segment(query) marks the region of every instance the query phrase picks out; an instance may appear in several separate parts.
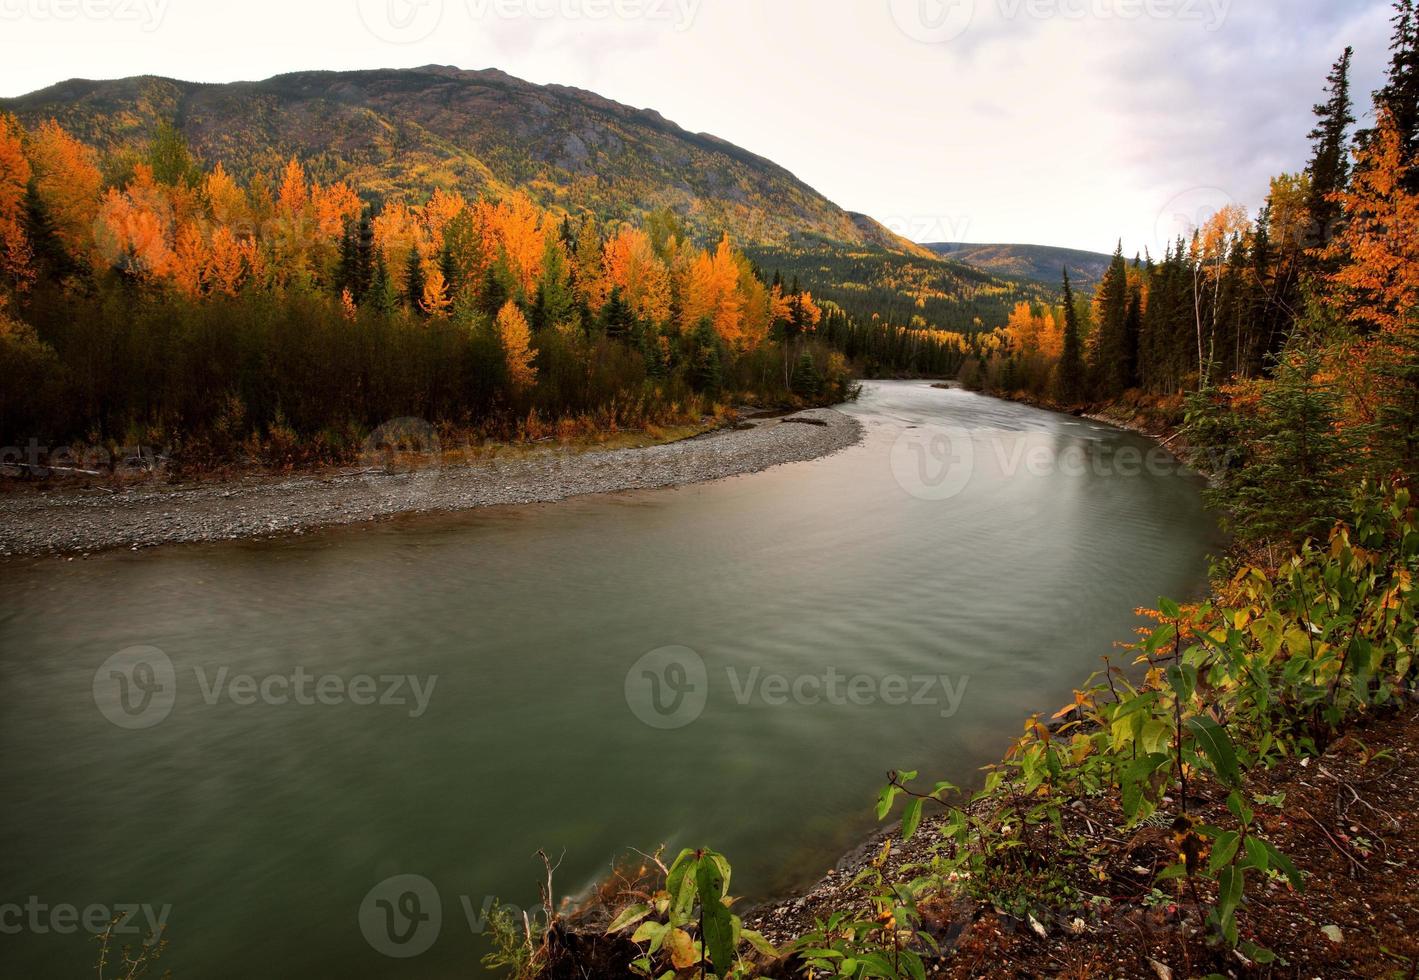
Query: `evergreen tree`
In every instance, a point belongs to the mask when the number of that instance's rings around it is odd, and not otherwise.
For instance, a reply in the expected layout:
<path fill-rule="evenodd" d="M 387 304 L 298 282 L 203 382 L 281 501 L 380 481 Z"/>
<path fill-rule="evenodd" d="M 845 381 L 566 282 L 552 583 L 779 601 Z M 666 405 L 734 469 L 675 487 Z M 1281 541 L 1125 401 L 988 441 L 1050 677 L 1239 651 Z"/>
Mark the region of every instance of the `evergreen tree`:
<path fill-rule="evenodd" d="M 483 281 L 479 290 L 479 307 L 488 318 L 495 318 L 509 299 L 514 295 L 515 290 L 512 276 L 508 268 L 505 255 L 499 249 L 499 254 L 492 264 L 485 271 Z"/>
<path fill-rule="evenodd" d="M 1340 204 L 1330 197 L 1346 188 L 1349 176 L 1348 127 L 1356 121 L 1351 110 L 1349 73 L 1354 49 L 1347 47 L 1328 75 L 1327 84 L 1328 100 L 1314 108 L 1317 124 L 1310 134 L 1313 144 L 1313 156 L 1308 170 L 1311 179 L 1309 208 L 1313 230 L 1316 236 L 1313 245 L 1322 246 L 1328 243 L 1336 232 L 1342 212 Z"/>
<path fill-rule="evenodd" d="M 628 338 L 635 324 L 634 314 L 629 305 L 624 301 L 620 287 L 613 288 L 601 316 L 601 323 L 606 336 L 612 339 L 619 340 Z"/>
<path fill-rule="evenodd" d="M 171 122 L 165 121 L 159 123 L 153 140 L 149 147 L 147 161 L 157 182 L 173 186 L 197 187 L 202 181 L 202 170 L 193 158 L 185 137 Z"/>
<path fill-rule="evenodd" d="M 549 237 L 543 254 L 543 269 L 538 284 L 531 318 L 533 327 L 539 329 L 565 323 L 570 319 L 575 301 L 570 282 L 570 272 L 564 252 L 557 239 Z"/>
<path fill-rule="evenodd" d="M 692 383 L 696 391 L 712 395 L 718 393 L 722 384 L 722 367 L 718 336 L 709 320 L 705 318 L 699 322 L 692 337 Z"/>
<path fill-rule="evenodd" d="M 1099 313 L 1099 322 L 1092 350 L 1092 372 L 1099 397 L 1107 399 L 1116 397 L 1132 385 L 1133 366 L 1128 352 L 1129 342 L 1126 336 L 1128 309 L 1127 269 L 1120 241 L 1111 263 L 1098 288 L 1096 301 Z"/>
<path fill-rule="evenodd" d="M 417 312 L 421 310 L 426 281 L 421 257 L 416 246 L 409 250 L 404 276 L 404 287 L 405 301 L 411 310 Z"/>
<path fill-rule="evenodd" d="M 443 280 L 445 298 L 452 302 L 457 299 L 460 291 L 457 286 L 459 279 L 459 268 L 451 249 L 446 243 L 440 253 L 440 274 Z"/>
<path fill-rule="evenodd" d="M 1350 437 L 1337 425 L 1343 401 L 1333 382 L 1323 375 L 1324 355 L 1320 347 L 1300 337 L 1274 361 L 1271 381 L 1262 388 L 1258 410 L 1231 425 L 1241 433 L 1221 449 L 1244 446 L 1249 454 L 1229 480 L 1211 493 L 1228 511 L 1233 531 L 1260 540 L 1323 536 L 1347 506 L 1349 490 L 1344 470 L 1354 451 Z"/>
<path fill-rule="evenodd" d="M 1072 289 L 1066 268 L 1063 274 L 1063 300 L 1065 320 L 1062 355 L 1059 362 L 1056 389 L 1059 401 L 1067 405 L 1077 404 L 1085 398 L 1085 367 L 1080 326 Z"/>
<path fill-rule="evenodd" d="M 1377 119 L 1385 109 L 1392 115 L 1411 162 L 1405 181 L 1406 189 L 1419 192 L 1419 19 L 1416 15 L 1414 0 L 1396 0 L 1390 65 L 1385 86 L 1373 94 Z M 1360 136 L 1362 143 L 1368 143 L 1375 131 L 1368 130 Z"/>
<path fill-rule="evenodd" d="M 822 390 L 822 379 L 810 351 L 805 348 L 798 359 L 793 378 L 793 389 L 796 394 L 806 399 L 811 400 L 818 398 Z"/>
<path fill-rule="evenodd" d="M 398 310 L 399 302 L 399 292 L 391 275 L 381 251 L 376 256 L 368 294 L 373 300 L 376 307 L 386 319 L 394 317 Z"/>
<path fill-rule="evenodd" d="M 33 180 L 27 188 L 23 204 L 23 215 L 24 227 L 31 249 L 35 270 L 42 279 L 61 281 L 80 271 L 78 265 L 71 257 L 58 236 L 47 206 L 39 194 Z M 117 263 L 122 265 L 122 258 L 115 257 Z"/>

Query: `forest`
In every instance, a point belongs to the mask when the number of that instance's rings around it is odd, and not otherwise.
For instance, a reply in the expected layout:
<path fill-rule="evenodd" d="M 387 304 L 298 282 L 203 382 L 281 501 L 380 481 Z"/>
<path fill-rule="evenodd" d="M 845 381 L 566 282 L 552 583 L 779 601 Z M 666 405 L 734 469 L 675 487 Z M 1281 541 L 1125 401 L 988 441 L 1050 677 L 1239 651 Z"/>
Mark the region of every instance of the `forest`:
<path fill-rule="evenodd" d="M 979 339 L 960 375 L 970 387 L 1073 409 L 1123 403 L 1184 426 L 1188 443 L 1214 469 L 1214 497 L 1235 533 L 1248 540 L 1299 538 L 1324 532 L 1347 507 L 1351 489 L 1365 481 L 1412 475 L 1419 466 L 1419 65 L 1416 20 L 1411 0 L 1397 4 L 1387 83 L 1373 95 L 1373 125 L 1359 130 L 1350 89 L 1352 50 L 1346 48 L 1327 78 L 1324 100 L 1315 107 L 1312 159 L 1302 171 L 1274 176 L 1265 204 L 1255 216 L 1236 205 L 1223 209 L 1161 255 L 1125 258 L 1121 245 L 1093 297 L 1076 294 L 1066 274 L 1055 303 L 1018 302 L 993 346 Z"/>
<path fill-rule="evenodd" d="M 144 152 L 101 157 L 52 120 L 27 132 L 12 118 L 0 119 L 0 365 L 9 382 L 0 396 L 0 431 L 4 440 L 157 446 L 194 465 L 245 457 L 286 464 L 345 460 L 373 427 L 410 415 L 477 439 L 597 433 L 718 416 L 734 402 L 809 403 L 841 401 L 849 392 L 847 360 L 818 336 L 825 329 L 843 344 L 871 345 L 866 333 L 802 289 L 771 282 L 725 237 L 702 248 L 692 243 L 672 213 L 652 211 L 639 227 L 551 213 L 516 191 L 497 201 L 438 190 L 424 202 L 370 201 L 348 183 L 312 181 L 299 161 L 242 185 L 221 166 L 199 163 L 175 128 L 163 125 Z"/>

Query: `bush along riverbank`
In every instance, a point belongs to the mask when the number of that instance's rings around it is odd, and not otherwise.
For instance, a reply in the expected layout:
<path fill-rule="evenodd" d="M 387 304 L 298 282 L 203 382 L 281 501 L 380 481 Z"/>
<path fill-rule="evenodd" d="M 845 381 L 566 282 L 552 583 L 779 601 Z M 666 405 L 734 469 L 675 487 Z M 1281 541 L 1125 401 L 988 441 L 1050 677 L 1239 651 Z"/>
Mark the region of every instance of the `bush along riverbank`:
<path fill-rule="evenodd" d="M 1415 695 L 1416 621 L 1414 579 L 1419 570 L 1419 520 L 1407 489 L 1366 487 L 1357 494 L 1348 519 L 1270 567 L 1238 560 L 1219 574 L 1211 600 L 1189 605 L 1161 599 L 1126 658 L 1114 658 L 1052 718 L 1035 717 L 973 795 L 915 772 L 891 772 L 877 803 L 878 818 L 900 823 L 894 833 L 793 904 L 740 917 L 733 911 L 729 860 L 711 850 L 684 850 L 670 862 L 658 854 L 635 869 L 618 871 L 578 908 L 551 915 L 545 931 L 503 920 L 493 932 L 499 949 L 487 962 L 518 978 L 575 976 L 896 978 L 976 975 L 1243 976 L 1297 975 L 1412 976 L 1419 965 L 1419 856 L 1407 833 L 1418 806 Z"/>

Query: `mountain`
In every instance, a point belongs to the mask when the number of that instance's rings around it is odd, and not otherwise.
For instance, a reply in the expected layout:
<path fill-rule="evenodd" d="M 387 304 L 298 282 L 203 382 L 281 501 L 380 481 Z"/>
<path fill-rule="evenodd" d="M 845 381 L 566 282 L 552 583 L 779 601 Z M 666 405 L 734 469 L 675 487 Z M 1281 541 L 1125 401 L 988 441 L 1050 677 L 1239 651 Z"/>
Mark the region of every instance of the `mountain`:
<path fill-rule="evenodd" d="M 1072 281 L 1090 290 L 1099 283 L 1112 260 L 1110 255 L 1088 251 L 1035 245 L 999 244 L 936 243 L 924 246 L 937 255 L 1004 277 L 1031 280 L 1053 286 L 1060 285 L 1063 269 L 1067 266 Z"/>
<path fill-rule="evenodd" d="M 603 219 L 637 219 L 653 207 L 668 206 L 698 235 L 707 239 L 726 229 L 741 242 L 783 245 L 808 237 L 920 256 L 930 254 L 865 216 L 843 210 L 777 164 L 714 136 L 688 132 L 651 110 L 632 108 L 573 87 L 534 85 L 497 70 L 469 71 L 440 65 L 414 69 L 293 73 L 255 82 L 200 84 L 147 75 L 109 81 L 71 80 L 0 104 L 29 127 L 53 117 L 77 136 L 107 152 L 133 151 L 146 144 L 161 121 L 173 122 L 208 165 L 218 160 L 237 177 L 276 172 L 291 156 L 299 157 L 313 176 L 326 181 L 348 178 L 363 195 L 425 197 L 437 187 L 500 195 L 519 187 L 545 207 L 576 213 L 588 210 Z"/>

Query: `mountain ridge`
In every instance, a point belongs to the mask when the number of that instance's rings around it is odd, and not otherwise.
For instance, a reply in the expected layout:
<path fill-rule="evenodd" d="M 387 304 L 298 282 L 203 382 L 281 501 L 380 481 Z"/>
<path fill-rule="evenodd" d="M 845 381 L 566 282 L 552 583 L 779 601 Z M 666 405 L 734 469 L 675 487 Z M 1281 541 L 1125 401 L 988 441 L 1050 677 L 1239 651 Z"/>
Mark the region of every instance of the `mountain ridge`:
<path fill-rule="evenodd" d="M 1020 243 L 974 243 L 942 242 L 923 245 L 927 249 L 941 258 L 962 263 L 996 275 L 1036 282 L 1059 287 L 1062 270 L 1067 267 L 1075 285 L 1091 289 L 1099 283 L 1112 260 L 1111 255 L 1078 249 Z"/>
<path fill-rule="evenodd" d="M 362 191 L 380 197 L 424 197 L 438 187 L 468 194 L 525 191 L 545 207 L 572 214 L 588 211 L 603 220 L 635 220 L 653 207 L 669 207 L 702 239 L 725 230 L 744 243 L 785 245 L 810 237 L 924 257 L 931 254 L 864 215 L 843 209 L 778 163 L 712 134 L 687 130 L 653 109 L 633 107 L 574 86 L 534 84 L 501 70 L 429 65 L 418 68 L 296 71 L 254 81 L 192 82 L 150 74 L 114 79 L 70 79 L 18 97 L 0 99 L 0 107 L 29 127 L 53 117 L 82 140 L 108 153 L 134 152 L 165 120 L 178 126 L 199 157 L 211 164 L 219 160 L 238 177 L 275 172 L 291 155 L 300 158 L 312 175 L 323 180 L 348 179 Z"/>

